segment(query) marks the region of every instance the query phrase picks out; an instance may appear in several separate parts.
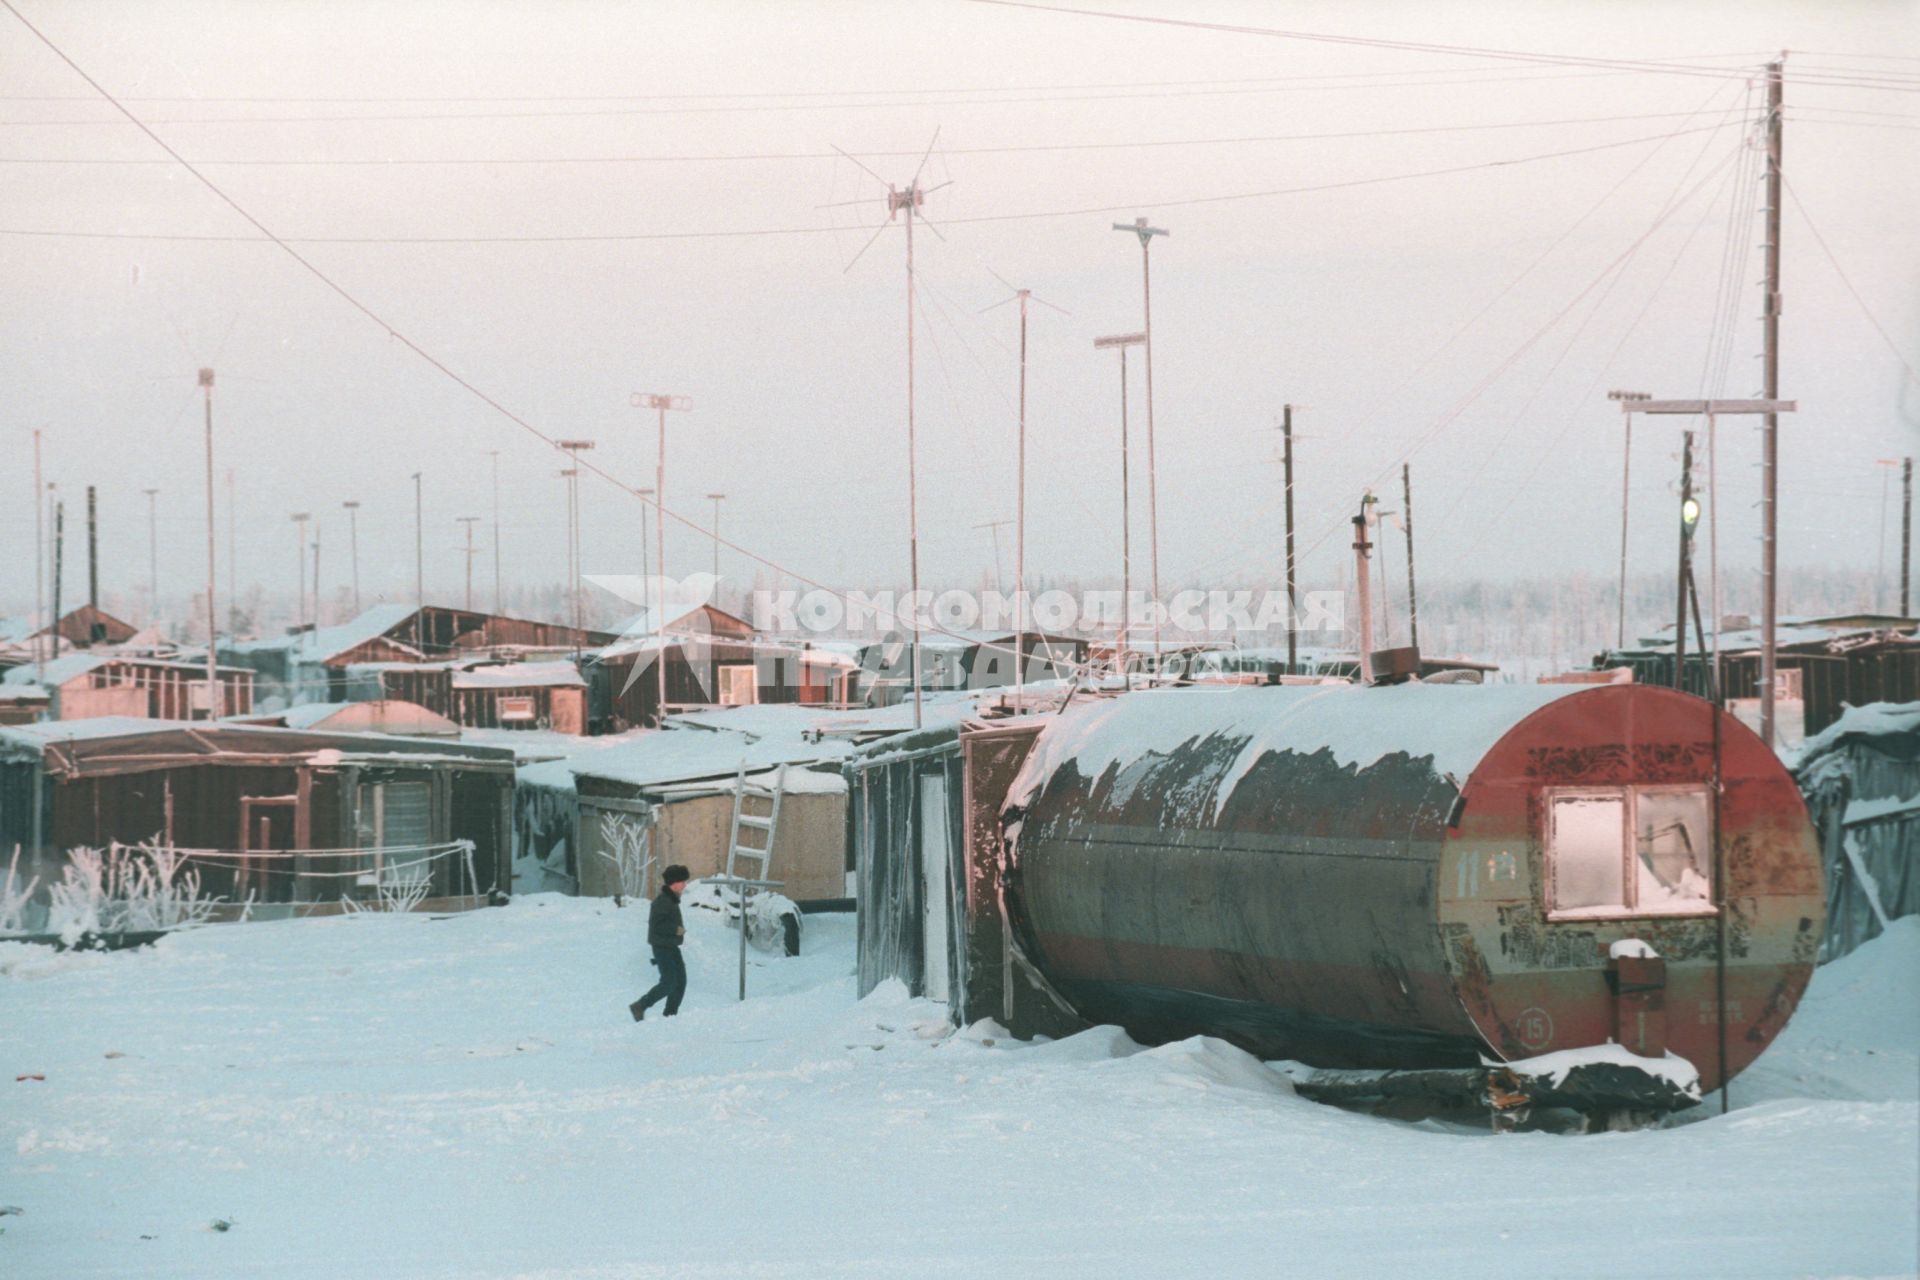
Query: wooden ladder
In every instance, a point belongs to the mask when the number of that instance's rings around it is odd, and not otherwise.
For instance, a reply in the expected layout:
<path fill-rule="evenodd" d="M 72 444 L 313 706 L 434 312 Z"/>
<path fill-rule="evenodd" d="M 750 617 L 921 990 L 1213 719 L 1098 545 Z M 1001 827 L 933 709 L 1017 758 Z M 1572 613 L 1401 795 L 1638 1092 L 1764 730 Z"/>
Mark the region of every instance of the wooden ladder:
<path fill-rule="evenodd" d="M 772 788 L 748 784 L 744 761 L 737 774 L 726 874 L 738 878 L 762 880 L 771 879 L 769 873 L 784 791 L 786 764 L 780 764 Z M 762 844 L 747 843 L 744 838 L 747 832 L 761 832 Z M 766 803 L 766 812 L 755 812 L 749 809 L 749 801 Z M 751 875 L 741 868 L 743 860 L 754 863 Z"/>

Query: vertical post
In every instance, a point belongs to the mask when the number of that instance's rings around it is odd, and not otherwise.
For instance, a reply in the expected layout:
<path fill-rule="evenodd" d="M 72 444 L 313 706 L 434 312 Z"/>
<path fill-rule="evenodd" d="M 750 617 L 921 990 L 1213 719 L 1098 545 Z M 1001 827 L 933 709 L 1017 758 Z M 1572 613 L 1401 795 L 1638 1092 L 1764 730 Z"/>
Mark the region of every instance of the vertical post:
<path fill-rule="evenodd" d="M 43 677 L 45 644 L 42 634 L 46 627 L 46 607 L 45 580 L 46 560 L 44 522 L 45 491 L 42 478 L 41 430 L 36 429 L 32 431 L 33 443 L 33 506 L 35 517 L 35 623 L 33 642 L 37 681 Z M 39 812 L 36 801 L 35 817 L 37 823 Z"/>
<path fill-rule="evenodd" d="M 306 559 L 305 522 L 310 518 L 309 513 L 292 513 L 290 518 L 296 524 L 296 566 L 297 578 L 296 601 L 294 622 L 296 631 L 303 627 L 306 620 Z"/>
<path fill-rule="evenodd" d="M 55 499 L 53 510 L 53 543 L 52 606 L 53 618 L 50 633 L 52 656 L 56 661 L 60 655 L 60 643 L 61 603 L 64 563 L 64 505 Z"/>
<path fill-rule="evenodd" d="M 98 612 L 97 504 L 96 486 L 89 484 L 86 491 L 87 498 L 88 548 L 88 578 L 89 590 L 88 601 L 90 614 Z M 94 624 L 94 619 L 89 617 L 89 628 Z"/>
<path fill-rule="evenodd" d="M 1020 319 L 1019 360 L 1016 536 L 1015 626 L 1016 700 L 1023 696 L 1025 659 L 1025 602 L 1024 568 L 1026 449 L 1026 408 L 1029 290 L 1017 290 Z"/>
<path fill-rule="evenodd" d="M 321 527 L 316 514 L 314 522 L 315 538 L 312 546 L 313 552 L 312 587 L 312 605 L 311 618 L 316 631 L 321 624 L 321 604 L 320 585 L 321 563 Z"/>
<path fill-rule="evenodd" d="M 1417 591 L 1415 573 L 1413 520 L 1411 507 L 1410 464 L 1403 462 L 1403 512 L 1407 565 L 1407 586 L 1409 601 L 1409 619 L 1410 643 L 1413 648 L 1418 649 L 1417 615 Z"/>
<path fill-rule="evenodd" d="M 1910 578 L 1913 504 L 1913 458 L 1909 456 L 1902 461 L 1903 491 L 1901 558 L 1900 615 L 1904 618 L 1910 616 Z"/>
<path fill-rule="evenodd" d="M 473 560 L 475 553 L 473 541 L 473 527 L 478 517 L 467 516 L 458 518 L 458 522 L 465 526 L 466 542 L 465 548 L 466 566 L 464 608 L 471 613 L 473 606 Z"/>
<path fill-rule="evenodd" d="M 226 479 L 228 502 L 228 575 L 229 625 L 230 637 L 237 636 L 239 625 L 237 609 L 237 512 L 235 474 L 234 469 L 227 468 Z"/>
<path fill-rule="evenodd" d="M 1127 348 L 1123 344 L 1120 349 L 1121 433 L 1122 599 L 1117 641 L 1117 657 L 1123 677 L 1131 688 L 1131 677 L 1127 666 L 1131 607 L 1130 500 L 1127 358 Z"/>
<path fill-rule="evenodd" d="M 720 537 L 720 503 L 727 495 L 722 492 L 711 492 L 706 495 L 713 504 L 712 531 L 713 565 L 712 572 L 717 585 L 719 577 Z"/>
<path fill-rule="evenodd" d="M 737 881 L 736 888 L 739 910 L 738 926 L 739 930 L 739 981 L 738 1000 L 744 1002 L 746 996 L 747 903 L 747 889 L 744 883 Z"/>
<path fill-rule="evenodd" d="M 1358 599 L 1358 675 L 1360 684 L 1371 683 L 1371 656 L 1373 640 L 1370 589 L 1368 520 L 1365 509 L 1372 496 L 1363 499 L 1361 512 L 1353 517 L 1356 584 Z"/>
<path fill-rule="evenodd" d="M 916 285 L 913 244 L 914 214 L 923 197 L 916 177 L 905 191 L 889 191 L 889 212 L 902 211 L 905 216 L 907 328 L 907 407 L 910 535 L 910 621 L 912 628 L 910 674 L 914 703 L 914 728 L 919 729 L 923 722 L 923 699 L 921 686 L 922 640 L 920 620 L 917 506 L 917 446 L 915 426 L 915 335 Z"/>
<path fill-rule="evenodd" d="M 1621 536 L 1619 566 L 1618 614 L 1616 648 L 1624 650 L 1624 633 L 1627 591 L 1627 568 L 1632 413 L 1623 413 L 1625 424 L 1623 455 L 1621 521 Z"/>
<path fill-rule="evenodd" d="M 215 496 L 214 479 L 212 393 L 215 374 L 212 368 L 202 368 L 197 375 L 204 394 L 205 445 L 207 581 L 206 585 L 207 629 L 206 676 L 208 688 L 208 720 L 217 719 L 221 712 L 220 691 L 217 678 L 215 589 L 216 573 L 215 546 Z"/>
<path fill-rule="evenodd" d="M 1150 573 L 1153 598 L 1153 615 L 1155 650 L 1155 671 L 1157 680 L 1164 660 L 1161 627 L 1161 586 L 1158 574 L 1157 477 L 1153 381 L 1149 235 L 1143 231 L 1140 236 L 1142 252 L 1143 282 L 1144 342 L 1143 346 L 1147 425 L 1147 443 L 1149 474 Z"/>
<path fill-rule="evenodd" d="M 664 529 L 664 467 L 668 397 L 660 396 L 655 398 L 658 410 L 655 503 L 655 550 L 657 569 L 654 586 L 658 592 L 652 623 L 654 628 L 657 703 L 656 708 L 656 727 L 664 728 L 667 707 L 665 602 Z"/>
<path fill-rule="evenodd" d="M 1692 501 L 1692 467 L 1694 431 L 1683 431 L 1683 443 L 1678 561 L 1676 580 L 1675 664 L 1672 688 L 1684 692 L 1684 666 L 1686 654 L 1686 610 L 1691 528 L 1688 519 L 1688 509 Z"/>
<path fill-rule="evenodd" d="M 157 488 L 147 488 L 143 490 L 149 501 L 149 585 L 150 599 L 148 620 L 150 624 L 158 617 L 157 540 Z"/>
<path fill-rule="evenodd" d="M 1293 438 L 1292 426 L 1293 406 L 1289 403 L 1283 406 L 1283 469 L 1285 524 L 1285 582 L 1288 600 L 1288 636 L 1287 675 L 1298 674 L 1297 637 L 1298 622 L 1294 511 Z"/>
<path fill-rule="evenodd" d="M 492 469 L 492 532 L 493 554 L 493 587 L 494 609 L 496 615 L 503 612 L 501 580 L 500 516 L 499 495 L 499 450 L 490 450 Z"/>
<path fill-rule="evenodd" d="M 414 616 L 414 636 L 416 648 L 424 652 L 423 618 L 424 612 L 424 589 L 422 524 L 423 518 L 422 472 L 417 471 L 410 474 L 415 486 L 416 508 L 416 608 Z"/>
<path fill-rule="evenodd" d="M 362 610 L 360 584 L 358 573 L 357 542 L 357 511 L 361 504 L 356 500 L 347 500 L 342 505 L 349 512 L 350 528 L 350 550 L 351 574 L 354 608 L 356 617 Z"/>
<path fill-rule="evenodd" d="M 1766 128 L 1767 163 L 1766 190 L 1765 301 L 1763 315 L 1763 397 L 1771 401 L 1779 398 L 1779 318 L 1781 310 L 1781 228 L 1783 116 L 1783 62 L 1777 60 L 1767 65 L 1768 104 Z M 1761 657 L 1761 737 L 1770 749 L 1775 745 L 1775 684 L 1777 608 L 1777 496 L 1778 468 L 1777 415 L 1770 412 L 1763 416 L 1762 652 Z"/>
<path fill-rule="evenodd" d="M 1717 478 L 1717 424 L 1715 414 L 1707 414 L 1707 451 L 1709 510 L 1709 599 L 1714 621 L 1711 644 L 1711 674 L 1708 688 L 1717 706 L 1726 698 L 1721 659 L 1721 631 L 1725 615 L 1720 592 L 1718 573 L 1717 528 L 1718 495 Z M 1699 609 L 1696 601 L 1695 608 L 1697 626 Z"/>

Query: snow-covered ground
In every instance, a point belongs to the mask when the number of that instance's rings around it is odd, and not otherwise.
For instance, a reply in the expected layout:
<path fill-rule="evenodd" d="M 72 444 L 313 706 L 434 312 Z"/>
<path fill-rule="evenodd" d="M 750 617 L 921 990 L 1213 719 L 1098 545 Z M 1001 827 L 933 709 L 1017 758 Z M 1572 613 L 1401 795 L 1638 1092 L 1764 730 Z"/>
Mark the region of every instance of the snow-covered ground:
<path fill-rule="evenodd" d="M 650 983 L 642 909 L 544 895 L 456 918 L 364 917 L 203 928 L 131 954 L 71 955 L 0 942 L 0 1207 L 0 1276 L 155 1276 L 841 1276 L 1004 1275 L 1761 1276 L 1913 1274 L 1920 1174 L 1920 919 L 1823 971 L 1781 1043 L 1734 1087 L 1736 1108 L 1659 1131 L 1591 1136 L 1509 1135 L 1364 1117 L 1294 1097 L 1276 1071 L 1215 1040 L 1142 1050 L 1110 1027 L 1051 1044 L 1017 1045 L 976 1031 L 949 1036 L 936 1008 L 887 991 L 853 1000 L 851 917 L 811 917 L 804 957 L 753 956 L 748 1002 L 734 1003 L 734 937 L 710 917 L 690 922 L 691 997 L 681 1018 L 630 1023 L 624 1005 Z"/>

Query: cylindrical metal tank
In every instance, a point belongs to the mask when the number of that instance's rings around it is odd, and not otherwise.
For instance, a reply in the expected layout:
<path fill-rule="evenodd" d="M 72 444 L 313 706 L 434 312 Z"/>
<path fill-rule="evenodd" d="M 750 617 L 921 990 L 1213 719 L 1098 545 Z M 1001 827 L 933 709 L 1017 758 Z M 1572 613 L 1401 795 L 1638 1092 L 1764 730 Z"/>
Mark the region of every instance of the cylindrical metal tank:
<path fill-rule="evenodd" d="M 1007 899 L 1013 926 L 1042 973 L 1085 1016 L 1159 1039 L 1208 1032 L 1260 1053 L 1331 1067 L 1473 1066 L 1484 1056 L 1508 1061 L 1614 1040 L 1688 1057 L 1710 1090 L 1722 1080 L 1721 1009 L 1725 1006 L 1725 1076 L 1750 1064 L 1784 1025 L 1811 975 L 1823 916 L 1820 853 L 1791 775 L 1749 729 L 1701 699 L 1650 686 L 1406 685 L 1145 691 L 1072 707 L 1045 728 L 1009 793 Z M 1652 952 L 1665 962 L 1661 986 L 1621 982 L 1620 963 Z"/>

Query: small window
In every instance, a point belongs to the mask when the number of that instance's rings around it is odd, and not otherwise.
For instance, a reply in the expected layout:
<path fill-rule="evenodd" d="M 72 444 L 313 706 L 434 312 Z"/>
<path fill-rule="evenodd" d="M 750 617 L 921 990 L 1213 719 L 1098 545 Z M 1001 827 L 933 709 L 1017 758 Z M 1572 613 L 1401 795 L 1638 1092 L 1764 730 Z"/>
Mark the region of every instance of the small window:
<path fill-rule="evenodd" d="M 536 715 L 535 700 L 531 695 L 503 695 L 498 700 L 498 719 L 504 723 L 521 723 L 534 721 Z"/>
<path fill-rule="evenodd" d="M 1549 881 L 1549 917 L 1555 919 L 1704 914 L 1713 913 L 1710 795 L 1705 788 L 1660 787 L 1550 792 L 1547 854 Z"/>
<path fill-rule="evenodd" d="M 719 705 L 726 706 L 754 705 L 758 702 L 757 673 L 753 665 L 729 665 L 718 668 L 720 698 Z"/>

